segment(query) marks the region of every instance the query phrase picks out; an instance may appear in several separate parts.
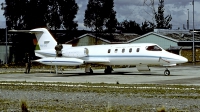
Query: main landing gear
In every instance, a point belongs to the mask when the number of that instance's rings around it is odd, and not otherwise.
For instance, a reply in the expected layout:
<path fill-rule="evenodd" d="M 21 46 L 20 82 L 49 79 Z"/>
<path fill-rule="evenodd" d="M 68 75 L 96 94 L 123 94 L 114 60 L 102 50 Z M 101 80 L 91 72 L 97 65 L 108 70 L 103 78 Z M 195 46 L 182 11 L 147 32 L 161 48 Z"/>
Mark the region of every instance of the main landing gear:
<path fill-rule="evenodd" d="M 93 70 L 91 68 L 91 64 L 86 64 L 85 71 L 86 74 L 93 74 Z"/>
<path fill-rule="evenodd" d="M 88 74 L 93 74 L 93 71 L 91 67 L 91 64 L 86 64 L 85 69 L 85 73 Z M 114 71 L 112 67 L 111 66 L 107 66 L 104 71 L 104 73 L 109 74 L 113 72 L 111 71 Z"/>
<path fill-rule="evenodd" d="M 171 75 L 170 74 L 170 71 L 166 68 L 165 72 L 164 70 L 164 75 L 167 76 Z"/>
<path fill-rule="evenodd" d="M 112 67 L 111 66 L 107 66 L 104 71 L 104 73 L 109 74 L 113 72 L 111 71 L 114 71 Z"/>
<path fill-rule="evenodd" d="M 55 73 L 58 74 L 58 67 L 59 66 L 55 65 Z M 62 73 L 63 75 L 63 70 L 60 66 L 60 70 Z M 52 64 L 51 67 L 50 74 L 52 70 Z"/>

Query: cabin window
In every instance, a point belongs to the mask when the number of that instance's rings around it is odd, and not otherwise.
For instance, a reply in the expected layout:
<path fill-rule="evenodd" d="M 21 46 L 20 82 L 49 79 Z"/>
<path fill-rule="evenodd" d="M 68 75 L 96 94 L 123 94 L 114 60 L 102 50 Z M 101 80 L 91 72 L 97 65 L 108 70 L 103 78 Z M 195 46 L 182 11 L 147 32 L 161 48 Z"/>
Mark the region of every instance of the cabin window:
<path fill-rule="evenodd" d="M 130 48 L 129 51 L 130 54 L 132 52 L 132 48 Z"/>
<path fill-rule="evenodd" d="M 137 47 L 136 52 L 139 52 L 140 50 L 140 48 L 138 48 Z"/>
<path fill-rule="evenodd" d="M 115 53 L 117 53 L 118 49 L 115 49 Z"/>
<path fill-rule="evenodd" d="M 154 46 L 148 46 L 147 45 L 146 50 L 151 51 L 162 51 L 162 49 L 156 45 L 152 45 Z"/>
<path fill-rule="evenodd" d="M 108 53 L 112 52 L 111 51 L 111 49 L 108 49 Z"/>
<path fill-rule="evenodd" d="M 125 49 L 122 49 L 122 53 L 126 52 L 125 51 Z"/>

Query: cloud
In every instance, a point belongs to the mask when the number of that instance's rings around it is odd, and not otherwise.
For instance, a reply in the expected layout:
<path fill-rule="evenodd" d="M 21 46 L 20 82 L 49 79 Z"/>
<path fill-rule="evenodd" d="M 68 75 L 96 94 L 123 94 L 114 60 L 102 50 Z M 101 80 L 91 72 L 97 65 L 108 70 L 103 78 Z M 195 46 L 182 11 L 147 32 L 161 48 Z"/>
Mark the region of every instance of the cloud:
<path fill-rule="evenodd" d="M 139 6 L 143 6 L 143 1 L 141 0 L 114 0 L 114 3 L 117 8 L 119 7 L 130 6 L 134 5 Z"/>
<path fill-rule="evenodd" d="M 184 7 L 193 3 L 191 1 L 193 0 L 175 0 L 177 1 L 173 0 L 165 0 L 165 4 L 168 5 L 166 4 L 175 5 L 173 6 L 178 8 L 179 7 Z"/>
<path fill-rule="evenodd" d="M 138 23 L 140 24 L 146 20 L 148 21 L 152 21 L 153 23 L 153 16 L 152 10 L 150 6 L 146 6 L 151 3 L 149 2 L 152 0 L 146 0 L 146 5 L 142 4 L 144 3 L 144 0 L 135 0 L 132 2 L 131 2 L 132 0 L 115 0 L 116 5 L 115 9 L 117 12 L 117 17 L 118 21 L 120 21 L 124 19 L 130 20 L 134 20 Z M 193 18 L 192 14 L 192 10 L 193 6 L 191 0 L 180 0 L 182 1 L 176 0 L 165 0 L 164 3 L 164 10 L 165 8 L 164 16 L 171 15 L 172 17 L 172 21 L 169 23 L 173 24 L 173 28 L 176 28 L 180 27 L 181 29 L 184 23 L 186 26 L 186 22 L 188 18 L 188 10 L 186 9 L 189 9 L 190 17 L 189 15 L 190 21 L 190 28 L 192 28 L 192 23 L 191 19 Z M 197 28 L 200 28 L 200 11 L 200 7 L 196 7 L 199 6 L 200 6 L 200 1 L 195 1 L 195 23 L 199 25 L 194 26 Z M 154 4 L 154 7 L 157 12 L 158 4 L 158 0 L 156 0 Z"/>

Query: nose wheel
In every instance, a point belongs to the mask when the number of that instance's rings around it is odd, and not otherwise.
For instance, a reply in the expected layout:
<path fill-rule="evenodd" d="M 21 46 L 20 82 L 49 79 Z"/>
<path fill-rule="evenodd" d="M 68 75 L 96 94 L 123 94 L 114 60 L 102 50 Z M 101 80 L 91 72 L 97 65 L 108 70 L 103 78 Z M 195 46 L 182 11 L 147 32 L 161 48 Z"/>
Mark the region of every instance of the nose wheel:
<path fill-rule="evenodd" d="M 165 77 L 166 76 L 169 76 L 170 74 L 170 72 L 167 68 L 164 72 Z"/>

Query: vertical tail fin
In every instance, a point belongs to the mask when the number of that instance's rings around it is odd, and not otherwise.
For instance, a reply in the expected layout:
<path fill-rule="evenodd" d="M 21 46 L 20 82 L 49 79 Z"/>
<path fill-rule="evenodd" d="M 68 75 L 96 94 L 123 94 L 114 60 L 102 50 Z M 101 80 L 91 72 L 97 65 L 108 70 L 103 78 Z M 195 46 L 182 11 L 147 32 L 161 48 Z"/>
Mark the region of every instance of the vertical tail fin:
<path fill-rule="evenodd" d="M 55 40 L 48 30 L 45 28 L 35 28 L 37 29 L 27 30 L 11 30 L 8 32 L 19 32 L 30 33 L 34 33 L 37 39 L 38 40 L 33 43 L 36 44 L 36 50 L 41 50 L 54 49 L 54 48 L 57 44 L 56 40 Z"/>
<path fill-rule="evenodd" d="M 36 46 L 36 50 L 43 50 L 50 49 L 54 49 L 54 48 L 57 44 L 56 40 L 55 40 L 48 30 L 44 28 L 38 28 L 36 29 L 30 30 L 29 34 L 30 33 L 34 33 L 37 39 Z"/>

